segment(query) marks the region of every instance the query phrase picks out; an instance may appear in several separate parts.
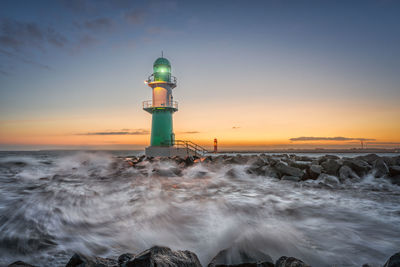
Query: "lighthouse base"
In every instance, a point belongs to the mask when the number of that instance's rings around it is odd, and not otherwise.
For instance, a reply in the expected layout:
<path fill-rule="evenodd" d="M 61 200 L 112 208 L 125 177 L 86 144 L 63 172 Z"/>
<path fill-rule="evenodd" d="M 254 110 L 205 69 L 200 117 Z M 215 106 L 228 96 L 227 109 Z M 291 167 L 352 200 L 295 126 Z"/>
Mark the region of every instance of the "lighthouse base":
<path fill-rule="evenodd" d="M 196 152 L 194 150 L 187 148 L 179 148 L 171 146 L 171 147 L 151 146 L 145 148 L 145 155 L 148 157 L 172 157 L 177 156 L 181 157 L 192 156 L 196 156 Z"/>

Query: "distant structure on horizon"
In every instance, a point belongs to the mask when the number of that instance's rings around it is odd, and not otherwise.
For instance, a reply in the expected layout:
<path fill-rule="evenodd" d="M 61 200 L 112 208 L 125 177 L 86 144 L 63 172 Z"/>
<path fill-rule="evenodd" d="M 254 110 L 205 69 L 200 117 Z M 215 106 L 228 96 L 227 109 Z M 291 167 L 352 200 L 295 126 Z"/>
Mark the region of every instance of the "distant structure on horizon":
<path fill-rule="evenodd" d="M 171 65 L 168 59 L 167 59 L 162 56 L 157 58 L 153 65 L 153 74 L 151 74 L 145 82 L 148 86 L 152 88 L 152 100 L 146 101 L 143 102 L 143 109 L 151 114 L 152 114 L 152 124 L 150 146 L 145 149 L 146 156 L 153 157 L 157 156 L 164 157 L 181 156 L 181 157 L 198 155 L 197 156 L 207 153 L 205 149 L 190 141 L 175 140 L 175 135 L 173 131 L 173 121 L 172 116 L 174 112 L 178 111 L 178 103 L 173 100 L 172 91 L 177 85 L 177 78 L 171 75 Z"/>

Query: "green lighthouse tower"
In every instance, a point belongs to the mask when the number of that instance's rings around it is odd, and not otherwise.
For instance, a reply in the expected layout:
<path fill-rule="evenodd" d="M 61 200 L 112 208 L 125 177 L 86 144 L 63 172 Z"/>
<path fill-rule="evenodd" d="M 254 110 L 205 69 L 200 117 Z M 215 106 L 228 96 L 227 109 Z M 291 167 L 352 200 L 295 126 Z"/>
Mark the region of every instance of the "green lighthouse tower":
<path fill-rule="evenodd" d="M 152 124 L 150 146 L 146 148 L 146 156 L 172 156 L 171 149 L 175 143 L 175 136 L 173 132 L 173 123 L 172 116 L 178 109 L 178 102 L 173 101 L 172 90 L 177 85 L 176 78 L 171 75 L 171 65 L 167 58 L 160 57 L 153 63 L 153 72 L 145 82 L 148 86 L 152 88 L 152 100 L 146 101 L 143 102 L 143 109 L 151 114 L 152 114 Z"/>

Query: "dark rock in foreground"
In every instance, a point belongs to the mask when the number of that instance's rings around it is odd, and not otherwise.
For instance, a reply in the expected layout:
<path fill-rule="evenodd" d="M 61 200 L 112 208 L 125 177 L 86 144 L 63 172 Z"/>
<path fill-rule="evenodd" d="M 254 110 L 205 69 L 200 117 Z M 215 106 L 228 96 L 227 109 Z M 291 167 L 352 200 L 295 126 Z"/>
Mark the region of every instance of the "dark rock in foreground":
<path fill-rule="evenodd" d="M 74 254 L 69 261 L 66 266 L 67 267 L 115 267 L 113 266 L 118 267 L 118 262 L 115 260 L 106 258 L 94 257 L 89 257 L 84 255 L 78 254 Z"/>
<path fill-rule="evenodd" d="M 31 265 L 22 261 L 17 261 L 9 265 L 7 266 L 9 267 L 35 267 L 37 266 Z"/>
<path fill-rule="evenodd" d="M 260 266 L 269 266 L 273 267 L 274 266 L 272 258 L 267 254 L 261 251 L 256 249 L 250 250 L 245 250 L 240 247 L 235 246 L 224 250 L 220 251 L 211 261 L 208 265 L 208 267 L 230 267 L 237 266 L 246 267 L 255 266 L 253 267 Z"/>
<path fill-rule="evenodd" d="M 137 255 L 133 258 L 127 261 L 125 264 L 126 267 L 180 267 L 202 267 L 197 257 L 193 252 L 187 251 L 173 251 L 169 248 L 156 246 L 150 249 L 143 252 Z"/>
<path fill-rule="evenodd" d="M 400 267 L 400 252 L 398 253 L 397 253 L 390 257 L 383 267 Z"/>
<path fill-rule="evenodd" d="M 275 267 L 309 267 L 311 266 L 307 264 L 300 260 L 293 257 L 289 257 L 283 256 L 282 257 L 278 259 L 275 265 Z"/>

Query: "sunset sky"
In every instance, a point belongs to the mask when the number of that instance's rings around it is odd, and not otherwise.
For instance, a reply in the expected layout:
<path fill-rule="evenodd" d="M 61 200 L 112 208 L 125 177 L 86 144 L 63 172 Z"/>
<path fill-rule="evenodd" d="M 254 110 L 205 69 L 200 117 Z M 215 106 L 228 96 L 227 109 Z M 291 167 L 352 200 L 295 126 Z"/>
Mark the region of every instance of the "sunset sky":
<path fill-rule="evenodd" d="M 400 147 L 400 1 L 389 0 L 361 1 L 305 1 L 301 0 L 243 1 L 37 1 L 1 0 L 0 5 L 0 150 L 32 149 L 142 149 L 150 143 L 151 115 L 142 110 L 142 101 L 151 99 L 151 89 L 142 82 L 152 73 L 152 64 L 162 51 L 172 64 L 172 74 L 178 78 L 178 87 L 174 89 L 174 100 L 179 101 L 179 111 L 174 114 L 174 129 L 177 139 L 191 140 L 207 147 L 212 146 L 214 138 L 218 138 L 220 146 L 226 148 L 329 148 L 360 147 L 361 139 L 370 147 Z"/>

